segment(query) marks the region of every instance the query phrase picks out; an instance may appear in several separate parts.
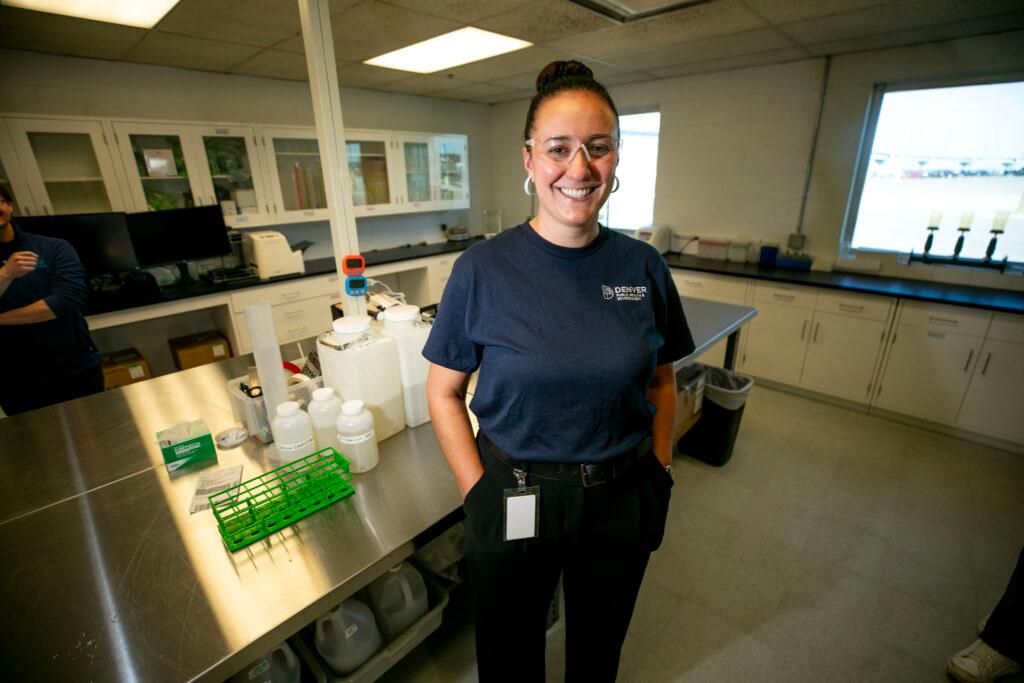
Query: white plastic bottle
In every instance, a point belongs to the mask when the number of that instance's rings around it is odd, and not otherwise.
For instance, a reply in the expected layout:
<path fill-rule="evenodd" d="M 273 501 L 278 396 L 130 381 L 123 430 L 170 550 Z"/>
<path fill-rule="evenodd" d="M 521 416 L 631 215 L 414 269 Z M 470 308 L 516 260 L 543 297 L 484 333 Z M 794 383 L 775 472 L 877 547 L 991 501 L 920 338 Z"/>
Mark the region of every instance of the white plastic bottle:
<path fill-rule="evenodd" d="M 342 402 L 335 394 L 334 389 L 327 387 L 314 390 L 308 408 L 308 412 L 312 422 L 314 434 L 318 450 L 331 447 L 341 452 L 340 444 L 337 439 L 337 431 L 336 424 L 341 411 Z"/>
<path fill-rule="evenodd" d="M 269 653 L 254 662 L 249 666 L 230 678 L 228 683 L 299 683 L 301 676 L 300 662 L 286 641 Z"/>
<path fill-rule="evenodd" d="M 371 606 L 376 616 L 376 622 L 386 642 L 390 642 L 403 633 L 428 611 L 428 603 L 427 592 L 424 580 L 418 571 L 406 562 L 402 562 L 389 570 L 369 584 L 368 591 Z"/>
<path fill-rule="evenodd" d="M 383 313 L 383 333 L 396 341 L 398 351 L 406 425 L 414 428 L 430 420 L 426 396 L 426 384 L 429 362 L 423 357 L 422 353 L 431 329 L 430 325 L 422 321 L 419 308 L 413 305 L 403 304 L 387 308 Z"/>
<path fill-rule="evenodd" d="M 333 322 L 331 332 L 318 338 L 317 345 L 325 386 L 333 388 L 342 401 L 357 399 L 363 401 L 375 417 L 376 440 L 382 441 L 405 428 L 405 417 L 397 347 L 393 339 L 371 328 L 371 317 L 363 316 L 344 316 Z"/>
<path fill-rule="evenodd" d="M 293 401 L 287 401 L 278 405 L 276 415 L 272 421 L 271 426 L 279 456 L 282 460 L 290 462 L 311 454 L 316 451 L 312 422 L 309 415 L 300 409 L 299 404 Z"/>
<path fill-rule="evenodd" d="M 379 462 L 379 455 L 374 426 L 375 422 L 373 414 L 366 409 L 363 402 L 359 400 L 350 400 L 342 404 L 341 413 L 337 421 L 337 439 L 340 444 L 340 452 L 349 461 L 351 473 L 364 473 L 376 467 Z"/>
<path fill-rule="evenodd" d="M 329 664 L 335 674 L 343 676 L 353 673 L 384 645 L 373 612 L 366 604 L 351 597 L 318 619 L 315 626 L 315 644 L 318 651 Z"/>

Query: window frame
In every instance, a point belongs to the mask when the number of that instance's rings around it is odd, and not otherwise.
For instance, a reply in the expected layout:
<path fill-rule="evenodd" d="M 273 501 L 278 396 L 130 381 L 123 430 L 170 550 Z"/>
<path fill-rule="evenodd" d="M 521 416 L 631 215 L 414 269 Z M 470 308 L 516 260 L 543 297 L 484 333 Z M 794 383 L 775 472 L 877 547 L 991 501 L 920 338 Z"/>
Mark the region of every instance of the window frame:
<path fill-rule="evenodd" d="M 659 124 L 657 149 L 659 166 L 662 158 L 661 149 L 661 126 L 663 120 L 660 103 L 649 105 L 633 106 L 618 110 L 618 132 L 620 141 L 623 140 L 621 125 L 621 118 L 629 116 L 655 113 L 659 114 Z M 657 200 L 657 181 L 660 169 L 656 165 L 655 172 L 655 184 L 652 190 L 653 194 L 652 211 L 652 224 L 654 224 L 654 216 L 656 212 Z M 609 202 L 614 198 L 610 194 L 608 199 L 598 212 L 599 217 L 605 210 Z M 625 230 L 631 232 L 638 229 L 626 228 L 617 228 L 610 225 L 606 225 L 609 229 L 618 231 Z M 620 150 L 617 154 L 621 154 L 621 143 Z"/>
<path fill-rule="evenodd" d="M 868 103 L 853 171 L 853 175 L 840 234 L 839 257 L 849 259 L 860 255 L 899 254 L 900 252 L 887 249 L 862 247 L 852 248 L 853 235 L 865 184 L 883 99 L 886 92 L 898 92 L 979 85 L 986 85 L 1015 82 L 1024 82 L 1024 70 L 1013 71 L 991 72 L 899 79 L 874 82 Z M 955 265 L 971 266 L 970 262 Z M 1009 261 L 1015 265 L 1020 262 Z"/>

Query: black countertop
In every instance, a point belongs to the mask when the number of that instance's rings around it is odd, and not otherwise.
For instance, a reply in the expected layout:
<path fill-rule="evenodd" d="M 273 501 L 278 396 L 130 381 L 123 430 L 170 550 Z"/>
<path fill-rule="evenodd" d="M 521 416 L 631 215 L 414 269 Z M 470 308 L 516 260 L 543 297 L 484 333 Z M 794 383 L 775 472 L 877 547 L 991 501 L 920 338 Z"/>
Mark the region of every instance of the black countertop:
<path fill-rule="evenodd" d="M 960 305 L 1012 313 L 1024 313 L 1024 292 L 1001 290 L 949 283 L 933 282 L 866 274 L 839 272 L 796 271 L 790 269 L 762 267 L 758 264 L 704 259 L 694 256 L 671 253 L 664 256 L 669 266 L 699 271 L 771 281 L 918 300 L 930 302 Z"/>
<path fill-rule="evenodd" d="M 307 277 L 336 272 L 334 261 L 332 257 L 305 261 L 306 273 L 278 277 L 265 280 L 254 279 L 220 284 L 200 280 L 187 284 L 177 284 L 153 290 L 142 291 L 125 288 L 115 293 L 91 293 L 82 307 L 83 314 L 87 316 L 125 310 L 197 297 L 222 293 L 269 284 L 274 284 Z M 476 237 L 460 242 L 426 243 L 379 250 L 372 250 L 363 253 L 368 267 L 462 251 L 483 238 Z"/>

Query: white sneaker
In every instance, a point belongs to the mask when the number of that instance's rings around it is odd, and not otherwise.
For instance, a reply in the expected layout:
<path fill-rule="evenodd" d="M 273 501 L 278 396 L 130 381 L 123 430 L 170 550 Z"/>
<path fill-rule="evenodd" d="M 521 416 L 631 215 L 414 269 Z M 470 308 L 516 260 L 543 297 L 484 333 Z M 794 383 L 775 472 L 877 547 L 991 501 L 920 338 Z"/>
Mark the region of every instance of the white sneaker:
<path fill-rule="evenodd" d="M 988 683 L 1000 677 L 1021 671 L 1020 664 L 1004 656 L 979 638 L 969 646 L 952 657 L 948 660 L 947 671 L 953 678 L 964 683 Z"/>
<path fill-rule="evenodd" d="M 978 622 L 977 627 L 977 634 L 980 636 L 984 630 L 987 624 L 988 619 L 992 615 L 989 615 L 984 617 Z"/>

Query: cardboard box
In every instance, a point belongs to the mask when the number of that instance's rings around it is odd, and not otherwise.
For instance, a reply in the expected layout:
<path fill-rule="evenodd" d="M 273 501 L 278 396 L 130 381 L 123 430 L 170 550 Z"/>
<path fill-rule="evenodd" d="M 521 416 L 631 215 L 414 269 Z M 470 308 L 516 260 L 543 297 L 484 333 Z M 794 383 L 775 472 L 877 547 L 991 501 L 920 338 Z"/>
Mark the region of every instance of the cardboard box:
<path fill-rule="evenodd" d="M 171 339 L 169 343 L 175 364 L 179 371 L 226 359 L 231 357 L 230 345 L 222 334 L 216 331 L 208 331 Z"/>
<path fill-rule="evenodd" d="M 211 459 L 216 459 L 216 452 L 210 431 L 206 424 L 201 420 L 183 422 L 156 433 L 156 437 L 162 453 L 167 470 L 171 473 L 199 462 Z"/>
<path fill-rule="evenodd" d="M 673 432 L 672 443 L 677 442 L 700 419 L 704 390 L 704 374 L 697 366 L 691 365 L 676 370 L 676 386 L 677 390 L 676 409 L 673 425 Z"/>
<path fill-rule="evenodd" d="M 105 389 L 112 389 L 148 379 L 152 377 L 148 363 L 134 347 L 103 354 L 102 367 Z"/>

